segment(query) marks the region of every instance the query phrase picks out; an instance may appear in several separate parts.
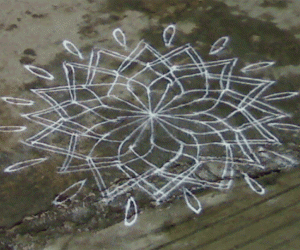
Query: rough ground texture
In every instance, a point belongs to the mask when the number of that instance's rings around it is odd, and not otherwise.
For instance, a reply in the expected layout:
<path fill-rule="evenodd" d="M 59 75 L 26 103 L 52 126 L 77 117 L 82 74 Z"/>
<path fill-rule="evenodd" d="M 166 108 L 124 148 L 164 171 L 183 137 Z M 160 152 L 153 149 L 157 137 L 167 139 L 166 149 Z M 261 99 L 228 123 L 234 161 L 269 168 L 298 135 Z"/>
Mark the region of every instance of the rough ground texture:
<path fill-rule="evenodd" d="M 228 58 L 239 57 L 240 67 L 259 61 L 276 61 L 275 66 L 259 77 L 275 79 L 277 83 L 275 91 L 298 91 L 300 75 L 300 2 L 296 0 L 283 1 L 277 0 L 204 0 L 200 1 L 144 0 L 104 0 L 70 1 L 54 0 L 50 2 L 45 0 L 20 1 L 16 0 L 5 0 L 0 2 L 0 96 L 10 96 L 34 100 L 41 109 L 48 106 L 35 96 L 29 89 L 50 87 L 49 82 L 37 78 L 23 68 L 23 64 L 32 64 L 46 69 L 64 81 L 61 63 L 69 58 L 61 43 L 66 39 L 71 41 L 87 55 L 94 46 L 118 51 L 119 47 L 112 37 L 112 30 L 120 27 L 126 33 L 128 47 L 133 48 L 142 38 L 158 49 L 163 48 L 161 36 L 164 28 L 171 23 L 177 24 L 176 45 L 191 43 L 205 60 L 212 43 L 222 36 L 228 35 L 232 39 L 228 51 Z M 185 231 L 182 222 L 187 217 L 189 221 L 187 228 L 192 226 L 194 218 L 186 208 L 181 199 L 175 202 L 176 198 L 158 208 L 142 198 L 140 203 L 141 217 L 141 224 L 134 228 L 124 228 L 118 223 L 123 220 L 124 208 L 124 201 L 118 201 L 107 206 L 98 202 L 97 190 L 87 186 L 74 202 L 62 207 L 55 207 L 50 204 L 56 195 L 77 180 L 83 179 L 81 175 L 58 175 L 56 171 L 61 158 L 52 155 L 47 164 L 15 174 L 0 173 L 0 249 L 83 249 L 75 239 L 87 249 L 100 249 L 104 246 L 108 249 L 151 249 L 152 242 L 158 243 L 153 248 L 166 244 L 174 238 L 180 238 L 176 231 L 177 224 L 181 224 L 178 230 Z M 23 145 L 18 142 L 34 134 L 38 127 L 21 118 L 20 114 L 34 111 L 29 107 L 21 107 L 13 106 L 1 101 L 0 110 L 0 125 L 25 125 L 29 128 L 23 133 L 0 133 L 0 169 L 22 160 L 51 156 Z M 204 191 L 198 193 L 207 211 L 212 206 L 223 206 L 225 210 L 227 202 L 240 198 L 234 191 L 219 193 Z M 273 171 L 252 173 L 257 179 L 261 175 L 267 189 L 271 189 L 275 196 L 286 185 L 274 185 L 278 190 L 272 190 L 273 185 L 280 176 L 277 172 L 283 171 L 284 165 L 274 159 L 267 163 Z M 299 141 L 299 133 L 277 134 L 283 144 L 276 149 L 280 153 L 298 159 Z M 300 124 L 299 105 L 299 97 L 276 105 L 293 116 L 289 123 Z M 111 241 L 111 235 L 116 235 L 120 238 L 126 236 L 129 241 L 117 241 L 116 245 L 103 242 L 104 238 Z M 195 218 L 199 224 L 202 218 L 206 220 L 219 214 L 205 214 Z M 130 237 L 142 229 L 141 241 Z M 152 234 L 148 238 L 143 236 L 154 230 L 162 230 L 163 234 Z M 294 216 L 299 207 L 286 212 L 286 216 Z M 90 243 L 90 248 L 86 246 L 85 240 Z M 187 239 L 181 244 L 188 243 L 191 239 Z M 289 177 L 300 176 L 296 173 Z M 271 202 L 278 202 L 272 198 Z M 180 244 L 177 249 L 182 249 Z"/>

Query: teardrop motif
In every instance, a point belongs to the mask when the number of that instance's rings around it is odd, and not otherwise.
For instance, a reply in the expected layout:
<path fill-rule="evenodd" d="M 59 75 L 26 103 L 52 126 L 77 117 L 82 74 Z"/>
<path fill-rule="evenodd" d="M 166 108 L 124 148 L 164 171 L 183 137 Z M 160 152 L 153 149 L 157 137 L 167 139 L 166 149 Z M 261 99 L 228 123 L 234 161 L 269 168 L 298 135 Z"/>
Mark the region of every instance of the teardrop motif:
<path fill-rule="evenodd" d="M 244 173 L 242 173 L 244 177 L 244 179 L 247 183 L 250 188 L 255 192 L 261 195 L 265 194 L 265 190 L 258 182 L 251 178 L 250 178 L 248 174 Z"/>
<path fill-rule="evenodd" d="M 137 205 L 134 198 L 132 197 L 131 197 L 127 200 L 127 204 L 125 210 L 125 217 L 124 222 L 125 226 L 132 226 L 136 221 L 138 216 Z M 133 215 L 129 212 L 133 211 Z M 133 218 L 130 221 L 130 219 L 132 216 Z"/>
<path fill-rule="evenodd" d="M 36 165 L 43 162 L 47 160 L 49 158 L 37 158 L 39 159 L 35 159 L 19 162 L 14 164 L 4 169 L 4 172 L 10 173 L 11 172 L 15 172 L 23 169 L 29 167 Z"/>
<path fill-rule="evenodd" d="M 170 47 L 174 38 L 176 31 L 176 26 L 172 24 L 168 26 L 164 29 L 163 34 L 163 40 L 166 47 Z"/>
<path fill-rule="evenodd" d="M 281 93 L 277 93 L 266 96 L 264 96 L 264 99 L 267 101 L 273 101 L 277 100 L 288 99 L 298 95 L 300 93 L 296 92 L 279 92 Z"/>
<path fill-rule="evenodd" d="M 115 40 L 116 40 L 119 45 L 126 49 L 127 48 L 126 41 L 126 37 L 123 31 L 119 28 L 115 29 L 113 32 L 113 36 Z"/>
<path fill-rule="evenodd" d="M 71 42 L 67 40 L 64 40 L 63 43 L 62 43 L 66 50 L 70 53 L 80 58 L 81 60 L 84 59 L 84 58 L 82 54 L 76 46 Z"/>
<path fill-rule="evenodd" d="M 58 195 L 55 198 L 52 202 L 55 205 L 60 205 L 64 203 L 68 200 L 72 200 L 81 190 L 85 184 L 86 180 L 86 179 L 79 181 L 73 184 L 66 189 Z"/>
<path fill-rule="evenodd" d="M 248 65 L 240 70 L 240 71 L 244 73 L 254 71 L 261 70 L 271 66 L 275 64 L 274 60 L 269 62 L 261 62 Z"/>
<path fill-rule="evenodd" d="M 10 104 L 19 105 L 26 106 L 30 106 L 34 104 L 34 101 L 25 99 L 10 97 L 1 97 L 4 101 Z"/>
<path fill-rule="evenodd" d="M 298 131 L 300 130 L 300 126 L 292 124 L 278 123 L 269 123 L 268 126 L 273 127 L 277 129 L 284 130 L 291 130 Z"/>
<path fill-rule="evenodd" d="M 25 126 L 0 126 L 0 132 L 21 132 L 27 129 L 27 127 Z"/>
<path fill-rule="evenodd" d="M 202 208 L 200 201 L 197 198 L 192 192 L 185 188 L 183 188 L 184 194 L 184 198 L 187 205 L 194 213 L 199 214 L 201 212 Z"/>
<path fill-rule="evenodd" d="M 25 70 L 26 69 L 31 73 L 41 78 L 48 80 L 54 80 L 54 76 L 47 71 L 39 67 L 38 67 L 31 65 L 24 65 Z"/>
<path fill-rule="evenodd" d="M 228 36 L 224 36 L 224 37 L 219 38 L 212 46 L 210 50 L 209 55 L 215 55 L 219 53 L 220 52 L 225 49 L 229 41 L 229 37 Z"/>

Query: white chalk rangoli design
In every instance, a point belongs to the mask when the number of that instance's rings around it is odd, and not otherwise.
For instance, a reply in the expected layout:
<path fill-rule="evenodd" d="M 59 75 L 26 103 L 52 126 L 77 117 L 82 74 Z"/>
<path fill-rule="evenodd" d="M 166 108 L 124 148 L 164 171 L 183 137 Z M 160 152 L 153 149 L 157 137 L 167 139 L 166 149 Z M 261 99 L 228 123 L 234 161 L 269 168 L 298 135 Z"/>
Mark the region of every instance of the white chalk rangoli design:
<path fill-rule="evenodd" d="M 62 66 L 68 84 L 47 88 L 31 90 L 49 104 L 49 108 L 22 115 L 27 119 L 44 127 L 40 132 L 22 142 L 32 147 L 63 155 L 65 159 L 58 171 L 60 173 L 69 173 L 81 171 L 91 172 L 104 201 L 108 202 L 134 189 L 142 190 L 159 204 L 175 193 L 182 192 L 187 206 L 197 214 L 201 212 L 201 203 L 192 192 L 196 188 L 229 189 L 237 172 L 242 175 L 252 190 L 259 194 L 264 194 L 266 190 L 239 167 L 264 169 L 254 148 L 261 145 L 278 144 L 278 140 L 269 128 L 285 130 L 299 130 L 299 126 L 277 122 L 289 115 L 269 104 L 273 101 L 290 98 L 298 94 L 297 92 L 284 92 L 265 95 L 266 90 L 276 82 L 273 81 L 232 75 L 238 58 L 204 62 L 189 43 L 173 49 L 172 44 L 176 29 L 175 25 L 170 25 L 163 31 L 163 40 L 169 51 L 162 55 L 146 42 L 141 40 L 131 52 L 127 47 L 125 35 L 121 29 L 113 30 L 113 37 L 125 50 L 124 54 L 104 49 L 94 49 L 87 60 L 73 43 L 65 40 L 62 45 L 72 54 L 77 57 L 79 62 L 64 62 Z M 133 196 L 128 199 L 125 211 L 125 225 L 133 225 L 137 218 L 137 205 Z M 47 161 L 47 157 L 20 162 L 6 168 L 4 172 L 13 172 Z M 81 189 L 87 180 L 83 180 L 74 184 L 55 198 L 53 204 L 61 204 L 67 200 L 60 200 L 64 193 L 74 191 L 68 199 L 72 199 Z M 37 76 L 50 81 L 55 80 L 54 76 L 44 69 L 31 65 L 25 65 L 26 69 Z M 213 56 L 217 55 L 227 47 L 229 37 L 222 37 L 213 44 L 209 54 Z M 274 64 L 273 62 L 262 62 L 246 66 L 241 71 L 245 73 L 266 68 Z M 16 105 L 33 105 L 34 101 L 10 97 L 1 97 L 5 102 Z M 19 132 L 25 130 L 25 126 L 0 126 L 0 132 Z M 62 139 L 55 144 L 48 139 L 54 136 Z M 117 176 L 119 183 L 110 184 Z M 293 160 L 282 155 L 288 162 Z M 208 172 L 216 178 L 209 178 Z"/>

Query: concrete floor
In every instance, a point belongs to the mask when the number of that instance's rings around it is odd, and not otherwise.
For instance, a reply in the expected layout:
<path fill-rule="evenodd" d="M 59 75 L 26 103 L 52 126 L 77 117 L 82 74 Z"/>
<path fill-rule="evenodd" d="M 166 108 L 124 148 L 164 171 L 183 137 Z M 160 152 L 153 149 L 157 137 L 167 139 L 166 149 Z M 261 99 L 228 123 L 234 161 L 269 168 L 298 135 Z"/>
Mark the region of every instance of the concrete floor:
<path fill-rule="evenodd" d="M 190 36 L 188 41 L 201 47 L 215 31 L 217 38 L 223 36 L 223 32 L 229 31 L 236 44 L 249 44 L 254 48 L 259 45 L 265 48 L 264 60 L 277 60 L 276 66 L 272 74 L 278 80 L 279 91 L 284 87 L 286 91 L 298 91 L 300 66 L 299 59 L 300 16 L 299 1 L 290 0 L 284 8 L 276 7 L 277 0 L 221 0 L 193 1 L 199 12 L 199 16 L 206 16 L 205 22 L 194 21 L 188 13 L 189 9 L 178 1 L 178 6 L 171 1 L 144 1 L 145 10 L 133 5 L 135 0 L 118 1 L 114 0 L 95 0 L 81 1 L 54 0 L 50 2 L 46 0 L 3 0 L 0 4 L 0 42 L 1 46 L 0 75 L 0 96 L 11 96 L 37 100 L 29 89 L 45 86 L 23 68 L 23 64 L 33 63 L 56 73 L 61 72 L 61 64 L 65 57 L 66 52 L 61 43 L 64 39 L 69 39 L 87 54 L 93 45 L 114 50 L 119 45 L 112 43 L 112 30 L 118 27 L 125 29 L 129 44 L 136 44 L 141 38 L 149 42 L 154 37 L 161 39 L 162 28 L 172 22 L 176 23 L 178 28 L 178 38 Z M 257 179 L 267 190 L 266 195 L 260 196 L 252 192 L 244 181 L 237 181 L 232 189 L 227 192 L 209 191 L 198 195 L 204 209 L 200 215 L 195 215 L 186 206 L 182 198 L 161 207 L 142 209 L 137 223 L 132 227 L 125 227 L 123 222 L 98 231 L 70 234 L 48 242 L 45 250 L 148 249 L 199 249 L 204 250 L 251 249 L 284 249 L 289 250 L 300 249 L 300 207 L 300 172 L 297 168 L 286 172 L 272 173 Z M 3 238 L 7 237 L 12 226 L 21 222 L 27 216 L 38 215 L 50 208 L 54 195 L 62 191 L 65 183 L 62 176 L 57 177 L 56 164 L 53 171 L 42 167 L 17 175 L 10 175 L 0 172 L 0 228 Z M 2 169 L 18 161 L 36 158 L 37 152 L 21 147 L 19 141 L 30 136 L 26 132 L 20 134 L 0 133 L 0 163 Z M 16 108 L 1 102 L 0 115 L 1 125 L 27 125 L 20 114 L 30 112 L 25 108 Z M 293 147 L 293 154 L 297 154 L 299 147 L 299 131 L 293 134 L 282 134 L 283 144 Z M 300 125 L 299 104 L 282 102 L 282 108 L 291 114 L 295 123 Z M 241 45 L 238 51 L 233 51 L 243 60 L 259 53 Z M 122 11 L 110 11 L 117 6 L 104 7 L 106 2 L 132 5 Z M 28 237 L 26 250 L 41 250 L 32 243 L 31 232 L 24 232 Z M 227 4 L 229 9 L 216 7 L 216 2 Z M 222 24 L 228 20 L 234 21 L 238 27 Z M 249 34 L 245 31 L 245 24 L 252 28 Z M 262 24 L 266 24 L 271 29 L 261 30 Z M 204 30 L 206 22 L 213 31 Z M 150 37 L 144 37 L 146 30 L 151 31 Z M 13 239 L 18 243 L 20 234 Z M 263 2 L 270 5 L 263 7 Z M 3 243 L 0 239 L 0 250 Z M 32 126 L 30 132 L 36 129 Z"/>
<path fill-rule="evenodd" d="M 87 249 L 93 250 L 106 249 L 159 249 L 170 250 L 181 249 L 222 250 L 237 249 L 246 250 L 255 249 L 259 250 L 272 249 L 279 249 L 298 250 L 300 245 L 300 234 L 299 230 L 300 222 L 300 169 L 282 173 L 275 173 L 258 179 L 258 181 L 267 183 L 267 194 L 263 196 L 254 195 L 244 182 L 239 182 L 236 187 L 227 194 L 211 193 L 198 198 L 206 205 L 203 214 L 195 215 L 187 209 L 182 201 L 178 201 L 169 208 L 157 209 L 149 209 L 141 214 L 136 225 L 130 228 L 126 227 L 121 223 L 101 231 L 92 233 L 84 233 L 62 238 L 49 244 L 46 250 L 72 250 Z"/>

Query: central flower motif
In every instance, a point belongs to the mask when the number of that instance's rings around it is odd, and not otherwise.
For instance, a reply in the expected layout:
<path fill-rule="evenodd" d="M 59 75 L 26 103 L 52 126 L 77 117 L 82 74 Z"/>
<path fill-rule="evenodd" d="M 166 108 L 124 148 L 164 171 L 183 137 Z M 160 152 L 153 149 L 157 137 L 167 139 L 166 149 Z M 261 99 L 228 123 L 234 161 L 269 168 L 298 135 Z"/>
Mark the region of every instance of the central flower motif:
<path fill-rule="evenodd" d="M 97 185 L 106 199 L 112 199 L 132 188 L 138 187 L 146 192 L 158 202 L 166 199 L 172 191 L 185 184 L 202 187 L 211 186 L 215 188 L 226 187 L 231 181 L 223 181 L 219 183 L 212 183 L 195 177 L 195 172 L 201 172 L 202 165 L 206 162 L 212 162 L 217 158 L 227 162 L 218 172 L 219 178 L 230 177 L 233 173 L 231 159 L 233 155 L 231 142 L 239 132 L 232 130 L 227 121 L 228 114 L 234 110 L 224 99 L 228 91 L 228 77 L 236 60 L 226 60 L 213 64 L 205 64 L 190 45 L 180 47 L 164 55 L 160 54 L 146 43 L 140 42 L 132 53 L 127 56 L 117 56 L 112 52 L 104 50 L 92 51 L 89 65 L 76 63 L 64 63 L 63 67 L 67 76 L 68 86 L 33 90 L 38 95 L 52 105 L 49 109 L 24 116 L 45 126 L 45 130 L 25 142 L 31 145 L 66 155 L 66 159 L 59 172 L 88 171 L 93 172 Z M 64 147 L 51 145 L 45 142 L 50 134 L 60 134 L 69 137 Z M 112 181 L 107 175 L 114 170 L 114 177 L 117 169 L 120 178 L 124 183 L 111 191 L 107 185 L 107 180 Z M 100 58 L 106 59 L 110 57 L 121 61 L 116 70 L 102 68 Z M 223 107 L 224 119 L 213 112 L 219 112 L 220 106 Z M 78 80 L 79 76 L 87 79 L 83 85 Z M 223 75 L 211 73 L 220 70 Z M 84 149 L 79 146 L 85 144 Z"/>

